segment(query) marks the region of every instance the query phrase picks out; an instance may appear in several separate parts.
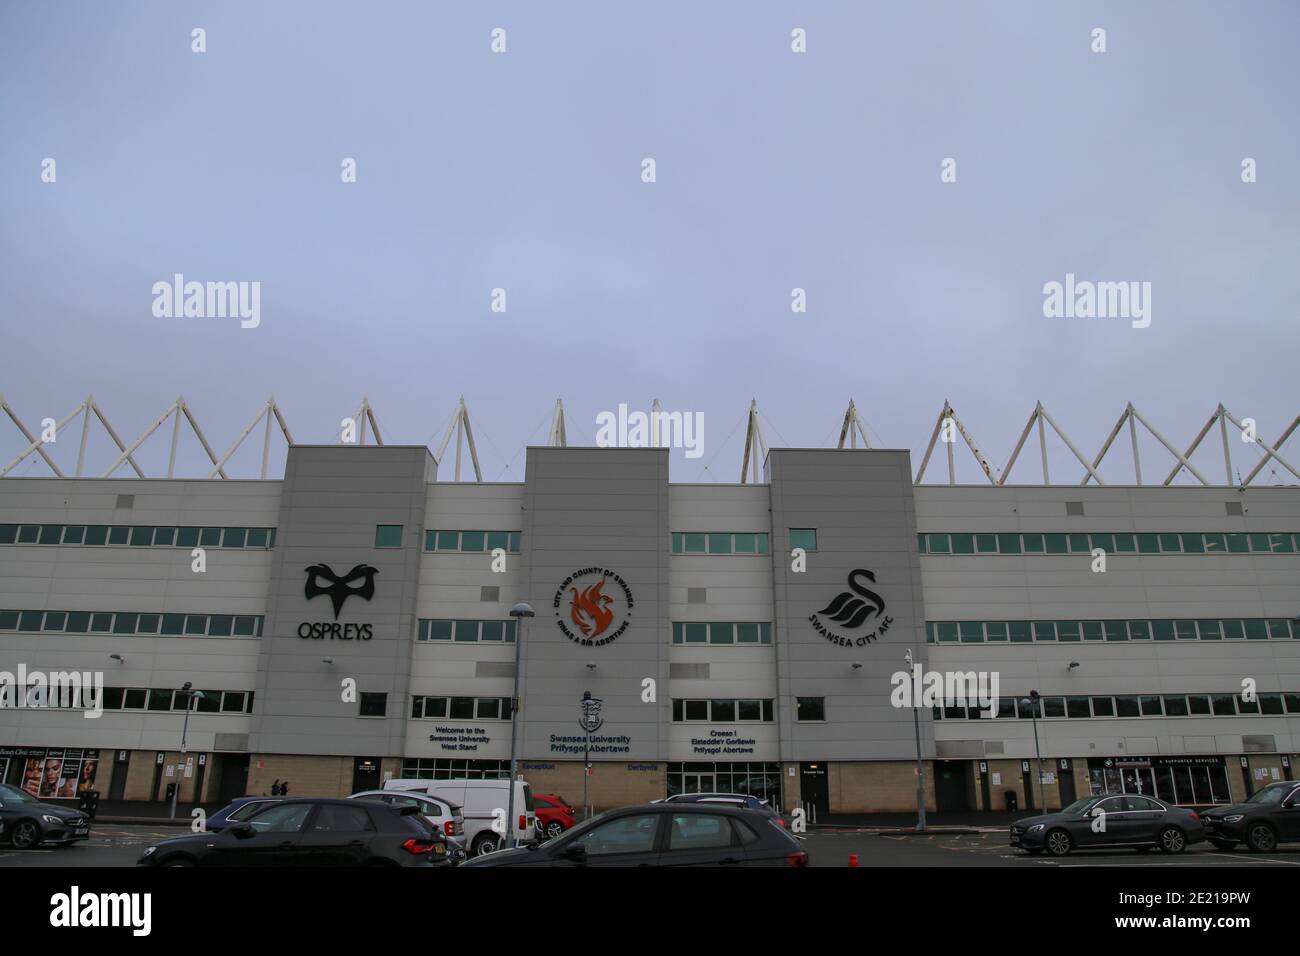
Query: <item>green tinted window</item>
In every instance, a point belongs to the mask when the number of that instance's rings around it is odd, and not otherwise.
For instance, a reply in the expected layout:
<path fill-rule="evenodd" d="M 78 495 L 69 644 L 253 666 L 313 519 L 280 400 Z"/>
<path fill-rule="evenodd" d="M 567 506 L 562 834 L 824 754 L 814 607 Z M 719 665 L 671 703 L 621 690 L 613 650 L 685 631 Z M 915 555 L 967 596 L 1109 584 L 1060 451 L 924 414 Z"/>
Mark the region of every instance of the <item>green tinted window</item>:
<path fill-rule="evenodd" d="M 478 553 L 483 551 L 486 537 L 484 532 L 480 531 L 461 531 L 461 551 L 469 553 Z"/>
<path fill-rule="evenodd" d="M 929 534 L 927 537 L 927 549 L 927 553 L 944 554 L 950 553 L 951 547 L 948 534 Z"/>
<path fill-rule="evenodd" d="M 685 643 L 707 643 L 707 625 L 703 623 L 686 623 L 684 627 Z"/>
<path fill-rule="evenodd" d="M 1188 620 L 1175 620 L 1175 634 L 1177 639 L 1182 640 L 1193 640 L 1197 639 L 1197 633 L 1194 621 Z"/>
<path fill-rule="evenodd" d="M 1099 533 L 1095 533 L 1091 535 L 1092 548 L 1101 548 L 1109 554 L 1115 551 L 1114 538 L 1113 534 Z"/>
<path fill-rule="evenodd" d="M 1242 621 L 1234 619 L 1222 621 L 1223 635 L 1225 639 L 1238 640 L 1245 638 L 1245 629 Z"/>
<path fill-rule="evenodd" d="M 1158 536 L 1160 548 L 1162 553 L 1181 553 L 1182 549 L 1181 535 L 1172 533 L 1165 533 Z"/>
<path fill-rule="evenodd" d="M 737 641 L 740 643 L 758 643 L 759 639 L 759 628 L 757 623 L 741 623 L 737 625 Z"/>
<path fill-rule="evenodd" d="M 958 639 L 958 631 L 957 624 L 953 622 L 938 622 L 936 628 L 939 642 L 956 642 Z"/>
<path fill-rule="evenodd" d="M 459 551 L 460 533 L 456 531 L 439 531 L 437 534 L 437 551 Z"/>
<path fill-rule="evenodd" d="M 712 533 L 708 535 L 708 552 L 711 554 L 727 554 L 731 553 L 731 535 L 728 533 Z"/>
<path fill-rule="evenodd" d="M 960 642 L 965 643 L 982 643 L 984 639 L 982 622 L 961 622 L 958 624 L 959 638 Z"/>
<path fill-rule="evenodd" d="M 20 617 L 20 621 L 19 630 L 26 632 L 36 632 L 40 631 L 43 617 L 43 612 L 39 611 L 22 611 Z"/>
<path fill-rule="evenodd" d="M 1082 635 L 1084 641 L 1099 641 L 1104 639 L 1104 633 L 1101 621 L 1082 621 L 1081 626 Z"/>
<path fill-rule="evenodd" d="M 207 619 L 206 615 L 187 615 L 185 623 L 185 635 L 203 635 L 206 629 Z"/>
<path fill-rule="evenodd" d="M 1152 635 L 1150 625 L 1148 621 L 1140 620 L 1133 620 L 1128 622 L 1129 636 L 1131 640 L 1150 640 Z"/>
<path fill-rule="evenodd" d="M 503 641 L 504 637 L 505 621 L 483 621 L 481 628 L 481 640 L 486 641 Z"/>
<path fill-rule="evenodd" d="M 1116 534 L 1114 537 L 1115 553 L 1135 553 L 1137 549 L 1135 535 L 1131 534 Z"/>
<path fill-rule="evenodd" d="M 118 634 L 134 634 L 136 629 L 137 614 L 119 612 L 115 616 L 113 627 L 113 633 Z"/>
<path fill-rule="evenodd" d="M 178 614 L 163 614 L 160 633 L 165 636 L 177 636 L 182 634 L 184 629 L 184 615 Z"/>
<path fill-rule="evenodd" d="M 1003 622 L 985 622 L 986 639 L 991 642 L 1004 642 L 1008 641 L 1007 623 Z"/>
<path fill-rule="evenodd" d="M 110 545 L 119 546 L 129 544 L 130 528 L 123 526 L 114 526 L 109 528 L 108 543 Z"/>
<path fill-rule="evenodd" d="M 734 536 L 734 549 L 737 554 L 752 554 L 757 553 L 757 545 L 756 536 L 751 533 L 739 533 Z"/>
<path fill-rule="evenodd" d="M 998 552 L 997 538 L 996 534 L 975 534 L 975 540 L 976 552 L 981 554 Z"/>
<path fill-rule="evenodd" d="M 221 528 L 202 528 L 200 532 L 200 546 L 207 548 L 215 548 L 220 546 L 221 532 Z"/>
<path fill-rule="evenodd" d="M 1080 626 L 1078 621 L 1062 621 L 1057 623 L 1058 637 L 1061 642 L 1077 642 L 1081 640 L 1081 633 Z"/>
<path fill-rule="evenodd" d="M 505 551 L 509 551 L 509 532 L 488 532 L 486 546 L 488 551 L 495 551 L 499 549 Z"/>
<path fill-rule="evenodd" d="M 757 552 L 760 554 L 768 554 L 768 533 L 758 533 L 756 537 Z"/>
<path fill-rule="evenodd" d="M 999 552 L 1003 554 L 1017 554 L 1021 553 L 1021 542 L 1019 534 L 997 534 L 999 548 Z"/>
<path fill-rule="evenodd" d="M 60 540 L 62 532 L 62 525 L 42 525 L 40 531 L 39 544 L 58 544 Z"/>
<path fill-rule="evenodd" d="M 1138 549 L 1139 553 L 1150 554 L 1159 553 L 1159 540 L 1157 535 L 1146 533 L 1136 534 Z"/>
<path fill-rule="evenodd" d="M 233 627 L 233 617 L 229 615 L 213 615 L 210 619 L 208 629 L 208 635 L 223 637 L 231 636 Z"/>
<path fill-rule="evenodd" d="M 140 614 L 137 624 L 137 633 L 146 634 L 155 634 L 158 632 L 161 616 L 157 614 Z"/>
<path fill-rule="evenodd" d="M 706 552 L 706 535 L 702 533 L 686 533 L 684 536 L 684 543 L 685 553 L 701 554 Z"/>
<path fill-rule="evenodd" d="M 963 533 L 951 534 L 951 541 L 952 553 L 957 554 L 974 554 L 974 535 Z"/>
<path fill-rule="evenodd" d="M 223 532 L 222 546 L 226 548 L 244 548 L 247 540 L 247 528 L 225 528 Z M 399 530 L 399 540 L 400 538 L 400 528 Z"/>
<path fill-rule="evenodd" d="M 679 532 L 675 532 L 671 534 L 671 552 L 674 554 L 678 554 L 683 553 L 683 535 Z"/>
<path fill-rule="evenodd" d="M 18 529 L 18 526 L 14 524 L 0 524 L 0 545 L 12 544 L 16 542 Z"/>
<path fill-rule="evenodd" d="M 1175 639 L 1174 622 L 1171 620 L 1155 620 L 1151 622 L 1153 636 L 1156 641 L 1170 641 Z"/>
<path fill-rule="evenodd" d="M 456 620 L 455 625 L 454 640 L 457 642 L 476 642 L 478 639 L 478 620 Z"/>
<path fill-rule="evenodd" d="M 43 625 L 43 629 L 47 631 L 64 631 L 67 616 L 65 612 L 60 612 L 50 611 L 45 613 Z"/>
<path fill-rule="evenodd" d="M 433 620 L 430 622 L 429 637 L 430 640 L 452 640 L 453 621 L 448 620 Z"/>
<path fill-rule="evenodd" d="M 151 546 L 153 542 L 153 527 L 132 527 L 130 530 L 130 546 Z"/>
<path fill-rule="evenodd" d="M 1182 548 L 1184 553 L 1204 553 L 1204 544 L 1201 534 L 1180 534 Z"/>
<path fill-rule="evenodd" d="M 1226 553 L 1227 549 L 1226 538 L 1224 534 L 1220 533 L 1207 533 L 1203 535 L 1204 548 L 1207 553 Z"/>
<path fill-rule="evenodd" d="M 521 532 L 510 532 L 510 545 L 509 550 L 513 553 L 519 553 L 521 546 Z"/>
<path fill-rule="evenodd" d="M 255 628 L 255 619 L 251 616 L 235 616 L 234 623 L 232 629 L 232 636 L 247 637 L 253 636 Z"/>
<path fill-rule="evenodd" d="M 1012 621 L 1008 623 L 1008 630 L 1010 642 L 1017 643 L 1027 643 L 1031 641 L 1032 637 L 1029 621 Z"/>
<path fill-rule="evenodd" d="M 1104 622 L 1105 635 L 1107 641 L 1120 642 L 1124 642 L 1128 640 L 1128 631 L 1125 621 L 1119 621 L 1109 620 Z"/>
<path fill-rule="evenodd" d="M 1073 533 L 1068 536 L 1069 544 L 1069 549 L 1071 553 L 1086 553 L 1090 552 L 1090 543 L 1088 534 L 1078 533 Z"/>
<path fill-rule="evenodd" d="M 38 542 L 40 531 L 40 526 L 36 525 L 24 525 L 19 527 L 18 542 L 24 544 L 33 544 Z"/>
<path fill-rule="evenodd" d="M 1067 553 L 1067 536 L 1064 534 L 1051 533 L 1045 535 L 1046 552 L 1050 554 L 1063 554 Z"/>
<path fill-rule="evenodd" d="M 82 544 L 84 540 L 86 530 L 85 526 L 68 526 L 63 529 L 62 543 L 74 545 Z"/>
<path fill-rule="evenodd" d="M 1217 620 L 1207 620 L 1203 619 L 1198 621 L 1199 638 L 1202 640 L 1222 640 L 1222 635 L 1221 623 Z"/>
<path fill-rule="evenodd" d="M 1042 622 L 1040 621 L 1033 624 L 1034 637 L 1036 641 L 1056 641 L 1056 630 L 1054 622 Z"/>
<path fill-rule="evenodd" d="M 710 643 L 715 644 L 731 644 L 735 643 L 735 628 L 733 624 L 729 623 L 714 623 L 710 625 Z"/>
<path fill-rule="evenodd" d="M 252 528 L 248 530 L 247 547 L 252 548 L 265 549 L 268 543 L 268 529 Z"/>
<path fill-rule="evenodd" d="M 1225 536 L 1229 553 L 1247 553 L 1250 551 L 1248 535 L 1244 534 L 1236 534 L 1230 533 Z"/>
<path fill-rule="evenodd" d="M 789 533 L 790 537 L 790 545 L 791 549 L 798 548 L 802 548 L 806 551 L 812 552 L 817 550 L 817 533 L 816 529 L 790 529 Z"/>
<path fill-rule="evenodd" d="M 175 540 L 176 528 L 172 527 L 159 527 L 154 529 L 153 544 L 156 546 L 172 546 Z"/>
<path fill-rule="evenodd" d="M 65 626 L 65 630 L 70 633 L 85 633 L 89 630 L 90 620 L 90 612 L 70 612 Z"/>
<path fill-rule="evenodd" d="M 179 547 L 192 548 L 198 546 L 199 536 L 199 529 L 195 527 L 182 527 L 177 529 L 176 545 Z"/>
<path fill-rule="evenodd" d="M 1037 533 L 1030 533 L 1021 535 L 1024 552 L 1032 554 L 1045 553 L 1044 535 Z"/>

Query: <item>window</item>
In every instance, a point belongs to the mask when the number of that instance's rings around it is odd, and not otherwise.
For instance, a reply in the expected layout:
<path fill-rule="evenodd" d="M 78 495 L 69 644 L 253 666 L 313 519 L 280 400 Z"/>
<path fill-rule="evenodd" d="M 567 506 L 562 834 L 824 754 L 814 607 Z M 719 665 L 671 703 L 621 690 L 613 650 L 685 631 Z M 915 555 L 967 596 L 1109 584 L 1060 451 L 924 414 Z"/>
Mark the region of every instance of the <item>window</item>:
<path fill-rule="evenodd" d="M 801 697 L 796 699 L 796 720 L 801 721 L 825 721 L 825 697 L 812 698 L 808 697 Z"/>
<path fill-rule="evenodd" d="M 668 851 L 685 851 L 728 847 L 733 845 L 733 837 L 728 818 L 709 814 L 674 814 L 671 819 L 669 834 Z"/>
<path fill-rule="evenodd" d="M 813 552 L 817 550 L 817 529 L 789 529 L 789 549 L 802 548 L 807 552 Z"/>
<path fill-rule="evenodd" d="M 270 803 L 249 818 L 248 823 L 256 832 L 279 833 L 293 833 L 300 832 L 314 804 L 296 803 Z"/>
<path fill-rule="evenodd" d="M 472 530 L 466 531 L 451 531 L 425 530 L 424 535 L 424 550 L 431 552 L 446 552 L 477 553 L 490 552 L 500 549 L 510 553 L 519 553 L 521 541 L 521 532 Z"/>
<path fill-rule="evenodd" d="M 403 525 L 380 525 L 376 526 L 375 548 L 400 548 L 402 543 L 402 535 Z"/>
<path fill-rule="evenodd" d="M 372 693 L 362 692 L 360 698 L 359 717 L 382 717 L 386 716 L 387 693 Z"/>
<path fill-rule="evenodd" d="M 659 814 L 651 813 L 618 818 L 595 826 L 583 836 L 582 842 L 589 857 L 602 857 L 633 853 L 648 853 L 653 850 L 657 833 Z"/>
<path fill-rule="evenodd" d="M 319 806 L 308 832 L 330 832 L 353 833 L 374 831 L 376 827 L 367 809 L 363 806 L 350 806 L 338 804 L 324 804 Z"/>

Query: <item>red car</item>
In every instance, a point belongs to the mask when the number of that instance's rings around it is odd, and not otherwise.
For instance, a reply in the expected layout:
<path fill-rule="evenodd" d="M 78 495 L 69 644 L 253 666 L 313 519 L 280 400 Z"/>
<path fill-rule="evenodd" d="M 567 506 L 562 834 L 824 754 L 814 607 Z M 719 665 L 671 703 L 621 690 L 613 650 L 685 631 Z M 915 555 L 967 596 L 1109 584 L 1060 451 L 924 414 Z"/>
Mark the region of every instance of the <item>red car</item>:
<path fill-rule="evenodd" d="M 576 824 L 575 810 L 561 797 L 553 794 L 541 794 L 533 793 L 533 802 L 538 832 L 547 839 L 554 839 Z"/>

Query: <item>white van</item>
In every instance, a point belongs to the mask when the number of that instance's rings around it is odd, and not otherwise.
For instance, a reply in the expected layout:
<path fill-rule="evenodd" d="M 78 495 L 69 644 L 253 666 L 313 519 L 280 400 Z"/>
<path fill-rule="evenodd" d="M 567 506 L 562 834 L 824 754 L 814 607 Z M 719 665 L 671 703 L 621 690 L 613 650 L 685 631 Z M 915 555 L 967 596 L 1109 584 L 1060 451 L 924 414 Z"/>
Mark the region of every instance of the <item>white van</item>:
<path fill-rule="evenodd" d="M 437 797 L 461 807 L 464 823 L 464 838 L 470 856 L 477 856 L 497 850 L 502 844 L 504 835 L 492 829 L 498 810 L 503 816 L 508 810 L 510 780 L 502 779 L 457 779 L 439 780 L 420 778 L 400 778 L 385 781 L 383 790 L 415 791 Z M 534 807 L 530 788 L 524 780 L 515 780 L 513 834 L 517 843 L 533 842 L 536 838 Z"/>

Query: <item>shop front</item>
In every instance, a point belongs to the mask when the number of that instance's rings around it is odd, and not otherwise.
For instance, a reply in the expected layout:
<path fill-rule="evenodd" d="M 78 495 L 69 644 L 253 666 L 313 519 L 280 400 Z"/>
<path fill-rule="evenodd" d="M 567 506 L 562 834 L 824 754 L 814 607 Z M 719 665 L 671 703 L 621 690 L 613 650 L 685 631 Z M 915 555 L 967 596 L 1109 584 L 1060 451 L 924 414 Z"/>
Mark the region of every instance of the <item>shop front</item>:
<path fill-rule="evenodd" d="M 1222 756 L 1190 756 L 1140 757 L 1127 756 L 1088 759 L 1090 791 L 1093 796 L 1130 793 L 1152 796 L 1171 804 L 1193 807 L 1227 804 L 1233 802 L 1228 776 L 1227 759 Z"/>
<path fill-rule="evenodd" d="M 94 749 L 39 748 L 9 747 L 0 749 L 0 781 L 19 787 L 39 799 L 76 799 L 85 792 L 97 789 L 99 751 Z"/>

